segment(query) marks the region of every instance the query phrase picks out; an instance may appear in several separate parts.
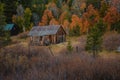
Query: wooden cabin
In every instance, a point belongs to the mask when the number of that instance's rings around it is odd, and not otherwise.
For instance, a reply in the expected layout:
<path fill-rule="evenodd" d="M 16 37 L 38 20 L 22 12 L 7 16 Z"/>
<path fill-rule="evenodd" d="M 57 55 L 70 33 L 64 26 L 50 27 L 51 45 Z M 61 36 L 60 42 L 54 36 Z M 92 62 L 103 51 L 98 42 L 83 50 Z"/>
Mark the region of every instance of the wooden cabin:
<path fill-rule="evenodd" d="M 4 30 L 10 32 L 10 34 L 11 36 L 16 35 L 21 32 L 20 31 L 20 30 L 18 26 L 14 24 L 6 24 L 4 28 Z"/>
<path fill-rule="evenodd" d="M 66 41 L 66 33 L 62 26 L 60 25 L 51 25 L 47 26 L 34 26 L 31 30 L 28 35 L 30 36 L 30 40 L 31 44 L 44 45 L 55 44 L 60 43 Z"/>

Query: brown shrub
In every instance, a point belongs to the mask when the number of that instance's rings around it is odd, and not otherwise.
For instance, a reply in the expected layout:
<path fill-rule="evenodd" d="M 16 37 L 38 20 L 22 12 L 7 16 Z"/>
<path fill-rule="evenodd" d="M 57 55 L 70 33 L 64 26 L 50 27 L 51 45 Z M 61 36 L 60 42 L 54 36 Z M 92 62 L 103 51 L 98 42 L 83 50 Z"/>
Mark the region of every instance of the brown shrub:
<path fill-rule="evenodd" d="M 23 39 L 27 38 L 28 36 L 28 32 L 22 32 L 24 33 L 20 33 L 17 37 Z"/>
<path fill-rule="evenodd" d="M 27 48 L 26 48 L 22 45 L 17 45 L 13 47 L 6 48 L 0 52 L 0 79 L 4 80 L 8 80 L 9 77 L 9 80 L 120 80 L 120 57 L 119 55 L 113 58 L 105 58 L 99 57 L 95 59 L 92 57 L 84 53 L 79 54 L 75 54 L 55 56 L 51 56 L 46 50 L 46 49 L 35 47 L 31 47 L 31 53 L 27 52 Z"/>
<path fill-rule="evenodd" d="M 108 50 L 109 51 L 117 50 L 117 49 L 120 45 L 120 34 L 114 33 L 113 34 L 105 35 L 103 41 L 103 45 L 104 49 Z"/>

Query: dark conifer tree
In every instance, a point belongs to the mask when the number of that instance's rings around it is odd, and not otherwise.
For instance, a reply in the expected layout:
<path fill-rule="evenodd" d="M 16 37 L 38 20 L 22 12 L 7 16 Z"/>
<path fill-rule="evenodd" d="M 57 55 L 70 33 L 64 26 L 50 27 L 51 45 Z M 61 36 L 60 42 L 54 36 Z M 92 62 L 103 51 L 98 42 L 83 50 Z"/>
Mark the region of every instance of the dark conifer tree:
<path fill-rule="evenodd" d="M 91 28 L 89 33 L 87 37 L 86 50 L 92 52 L 94 57 L 96 57 L 96 56 L 99 52 L 100 51 L 102 50 L 102 45 L 101 47 L 102 43 L 102 37 L 105 31 L 105 25 L 101 20 L 97 23 Z"/>

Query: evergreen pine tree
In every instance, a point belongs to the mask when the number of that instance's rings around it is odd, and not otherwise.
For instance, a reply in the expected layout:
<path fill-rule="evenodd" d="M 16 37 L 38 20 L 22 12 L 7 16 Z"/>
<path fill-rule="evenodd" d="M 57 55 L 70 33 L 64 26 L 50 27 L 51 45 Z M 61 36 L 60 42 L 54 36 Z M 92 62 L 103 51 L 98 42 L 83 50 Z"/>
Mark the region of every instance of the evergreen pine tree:
<path fill-rule="evenodd" d="M 105 27 L 104 23 L 100 20 L 97 24 L 93 25 L 95 26 L 91 28 L 89 33 L 87 37 L 86 50 L 92 52 L 94 57 L 96 57 L 96 56 L 99 52 L 100 50 L 101 52 L 102 46 L 101 48 L 102 40 L 102 35 L 103 35 L 105 31 Z"/>
<path fill-rule="evenodd" d="M 79 25 L 77 25 L 74 30 L 75 36 L 80 36 L 80 29 Z"/>
<path fill-rule="evenodd" d="M 68 41 L 67 50 L 71 53 L 73 50 L 73 48 L 71 44 L 71 41 Z"/>
<path fill-rule="evenodd" d="M 24 12 L 24 22 L 25 30 L 30 30 L 31 26 L 30 28 L 31 23 L 31 19 L 32 13 L 30 9 L 31 8 L 26 8 Z"/>
<path fill-rule="evenodd" d="M 0 38 L 4 37 L 4 30 L 5 22 L 4 9 L 4 4 L 2 3 L 0 3 Z"/>
<path fill-rule="evenodd" d="M 11 23 L 12 22 L 12 18 L 13 14 L 16 14 L 17 2 L 17 0 L 3 0 L 0 2 L 4 3 L 5 7 L 4 5 L 4 13 L 6 17 L 6 21 L 7 23 Z"/>
<path fill-rule="evenodd" d="M 5 31 L 4 28 L 4 27 L 6 23 L 5 21 L 6 19 L 4 15 L 4 4 L 2 3 L 0 3 L 0 42 L 4 43 L 2 42 L 8 42 L 10 40 L 10 36 L 9 32 Z"/>
<path fill-rule="evenodd" d="M 118 31 L 116 32 L 120 33 L 120 20 L 115 23 L 113 25 L 112 23 L 111 30 Z"/>

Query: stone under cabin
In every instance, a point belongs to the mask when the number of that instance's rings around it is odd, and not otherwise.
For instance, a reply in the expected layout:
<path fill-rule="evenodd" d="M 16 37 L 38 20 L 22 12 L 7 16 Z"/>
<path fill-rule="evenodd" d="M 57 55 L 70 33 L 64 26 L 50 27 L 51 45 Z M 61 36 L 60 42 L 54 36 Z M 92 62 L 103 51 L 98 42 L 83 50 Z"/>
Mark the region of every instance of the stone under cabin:
<path fill-rule="evenodd" d="M 34 26 L 31 30 L 28 35 L 30 36 L 30 44 L 35 45 L 47 45 L 61 43 L 66 41 L 66 33 L 62 26 L 60 25 L 49 25 L 47 26 Z"/>

